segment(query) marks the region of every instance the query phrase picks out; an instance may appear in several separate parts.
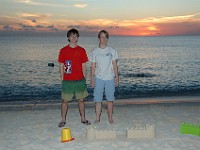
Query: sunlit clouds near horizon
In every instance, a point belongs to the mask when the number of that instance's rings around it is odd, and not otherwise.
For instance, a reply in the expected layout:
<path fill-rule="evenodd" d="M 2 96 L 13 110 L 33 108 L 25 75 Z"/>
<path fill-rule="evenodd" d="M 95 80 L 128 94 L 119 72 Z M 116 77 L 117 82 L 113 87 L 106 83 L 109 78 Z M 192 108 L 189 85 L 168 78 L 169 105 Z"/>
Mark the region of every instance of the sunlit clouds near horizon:
<path fill-rule="evenodd" d="M 108 30 L 112 35 L 125 36 L 154 36 L 177 35 L 200 35 L 200 0 L 170 0 L 166 1 L 162 0 L 55 0 L 57 1 L 49 0 L 1 0 L 0 10 L 1 8 L 0 21 L 0 33 L 13 33 L 11 32 L 20 33 L 61 33 L 66 31 L 71 28 L 76 28 L 84 34 L 93 34 L 103 29 Z"/>

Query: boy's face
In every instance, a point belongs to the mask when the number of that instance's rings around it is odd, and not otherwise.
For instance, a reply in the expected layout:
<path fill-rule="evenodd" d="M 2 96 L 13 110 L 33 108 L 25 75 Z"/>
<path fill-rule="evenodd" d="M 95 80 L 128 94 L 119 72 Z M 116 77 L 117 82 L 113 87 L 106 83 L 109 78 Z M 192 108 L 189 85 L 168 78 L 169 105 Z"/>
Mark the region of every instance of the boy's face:
<path fill-rule="evenodd" d="M 99 42 L 102 44 L 107 44 L 108 40 L 108 39 L 104 33 L 101 33 L 100 37 L 99 38 Z"/>
<path fill-rule="evenodd" d="M 78 41 L 78 37 L 77 34 L 73 34 L 73 32 L 68 38 L 71 44 L 72 43 L 76 43 Z"/>

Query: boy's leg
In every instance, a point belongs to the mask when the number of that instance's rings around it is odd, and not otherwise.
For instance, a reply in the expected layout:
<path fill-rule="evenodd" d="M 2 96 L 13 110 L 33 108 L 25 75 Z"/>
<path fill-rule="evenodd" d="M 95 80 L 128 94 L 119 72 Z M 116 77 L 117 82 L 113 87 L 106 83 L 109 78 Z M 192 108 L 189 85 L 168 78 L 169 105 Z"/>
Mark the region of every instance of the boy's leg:
<path fill-rule="evenodd" d="M 84 121 L 85 119 L 85 104 L 83 100 L 84 99 L 80 99 L 79 101 L 78 99 L 78 106 L 81 119 L 81 121 Z"/>
<path fill-rule="evenodd" d="M 98 122 L 96 123 L 100 122 L 100 118 L 102 110 L 102 102 L 96 102 L 96 110 L 95 108 L 96 116 L 96 121 L 94 122 Z"/>
<path fill-rule="evenodd" d="M 113 114 L 113 101 L 109 101 L 108 100 L 107 105 L 108 119 L 110 124 L 114 123 L 113 122 L 112 116 Z"/>
<path fill-rule="evenodd" d="M 85 103 L 83 99 L 79 99 L 81 100 L 78 100 L 78 106 L 81 119 L 81 123 L 88 125 L 92 124 L 87 120 L 86 121 L 85 114 Z"/>
<path fill-rule="evenodd" d="M 68 101 L 63 100 L 62 102 L 61 109 L 61 113 L 62 121 L 65 122 L 66 122 L 66 118 L 68 109 Z"/>
<path fill-rule="evenodd" d="M 96 117 L 96 121 L 94 122 L 98 122 L 96 123 L 100 122 L 100 118 L 102 110 L 102 102 L 104 89 L 105 85 L 105 81 L 101 79 L 95 77 L 95 82 L 94 93 L 95 109 Z"/>
<path fill-rule="evenodd" d="M 114 79 L 112 80 L 108 80 L 106 81 L 105 90 L 106 97 L 108 102 L 107 103 L 108 120 L 110 124 L 111 123 L 112 125 L 113 121 L 113 117 L 112 119 L 113 113 L 113 102 L 115 99 L 114 93 L 115 91 L 115 83 Z"/>
<path fill-rule="evenodd" d="M 65 81 L 63 79 L 62 84 L 62 88 L 61 95 L 62 99 L 61 106 L 61 119 L 62 119 L 60 123 L 58 125 L 59 127 L 63 127 L 66 123 L 66 119 L 68 108 L 68 101 L 70 101 L 72 99 L 73 95 L 73 88 L 72 84 L 69 83 L 71 82 Z"/>
<path fill-rule="evenodd" d="M 62 119 L 60 123 L 58 125 L 59 127 L 63 127 L 66 123 L 66 119 L 68 108 L 68 101 L 62 100 L 61 109 L 61 119 Z"/>
<path fill-rule="evenodd" d="M 92 124 L 87 120 L 86 121 L 85 114 L 85 105 L 84 98 L 88 96 L 86 81 L 85 79 L 77 81 L 74 83 L 75 89 L 75 95 L 78 100 L 78 107 L 81 119 L 81 123 L 88 125 Z"/>

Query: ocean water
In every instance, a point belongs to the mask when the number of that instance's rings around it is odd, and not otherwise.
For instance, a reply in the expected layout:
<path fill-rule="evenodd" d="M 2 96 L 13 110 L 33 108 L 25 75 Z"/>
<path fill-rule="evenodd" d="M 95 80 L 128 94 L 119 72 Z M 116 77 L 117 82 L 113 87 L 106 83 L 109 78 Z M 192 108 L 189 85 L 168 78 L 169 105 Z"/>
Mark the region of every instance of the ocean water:
<path fill-rule="evenodd" d="M 109 45 L 116 49 L 119 55 L 118 66 L 119 66 L 120 84 L 116 89 L 116 99 L 143 97 L 174 96 L 183 96 L 200 95 L 200 36 L 167 36 L 165 37 L 110 37 L 109 41 Z M 0 36 L 0 102 L 25 101 L 60 101 L 61 82 L 59 78 L 59 72 L 57 59 L 60 48 L 61 48 L 67 44 L 67 39 L 63 36 Z M 96 37 L 80 37 L 78 44 L 86 49 L 88 56 L 92 49 L 98 45 L 98 41 Z M 90 63 L 88 61 L 87 82 L 89 95 L 87 99 L 88 101 L 92 100 L 92 93 L 93 91 L 89 84 L 90 83 L 89 74 L 89 67 Z M 49 67 L 48 62 L 56 64 L 54 67 Z"/>

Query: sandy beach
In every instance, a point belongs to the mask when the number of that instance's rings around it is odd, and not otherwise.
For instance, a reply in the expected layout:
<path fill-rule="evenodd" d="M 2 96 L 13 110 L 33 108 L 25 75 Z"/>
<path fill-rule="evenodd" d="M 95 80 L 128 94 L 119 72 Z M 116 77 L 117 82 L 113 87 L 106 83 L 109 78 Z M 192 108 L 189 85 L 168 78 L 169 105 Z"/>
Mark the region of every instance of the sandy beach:
<path fill-rule="evenodd" d="M 30 104 L 16 105 L 0 104 L 0 116 L 1 120 L 0 125 L 0 150 L 58 150 L 62 149 L 73 150 L 85 150 L 89 149 L 104 150 L 110 149 L 111 150 L 121 149 L 148 150 L 196 150 L 200 148 L 200 137 L 195 135 L 185 134 L 180 134 L 180 124 L 183 122 L 200 125 L 200 97 L 182 97 L 168 98 L 151 98 L 128 100 L 118 100 L 115 102 L 114 113 L 114 124 L 109 124 L 107 118 L 106 106 L 104 105 L 101 118 L 101 122 L 98 124 L 94 124 L 95 117 L 94 104 L 93 102 L 86 102 L 86 118 L 90 120 L 93 123 L 89 126 L 81 124 L 76 102 L 70 104 L 68 114 L 66 127 L 70 129 L 72 136 L 75 140 L 63 143 L 61 141 L 61 134 L 62 128 L 58 128 L 57 125 L 60 120 L 60 104 Z M 131 139 L 126 137 L 126 130 L 136 125 L 144 126 L 147 124 L 155 125 L 155 137 L 147 139 L 145 138 Z M 88 139 L 86 135 L 87 128 L 94 128 L 98 130 L 115 131 L 117 135 L 115 139 Z"/>

